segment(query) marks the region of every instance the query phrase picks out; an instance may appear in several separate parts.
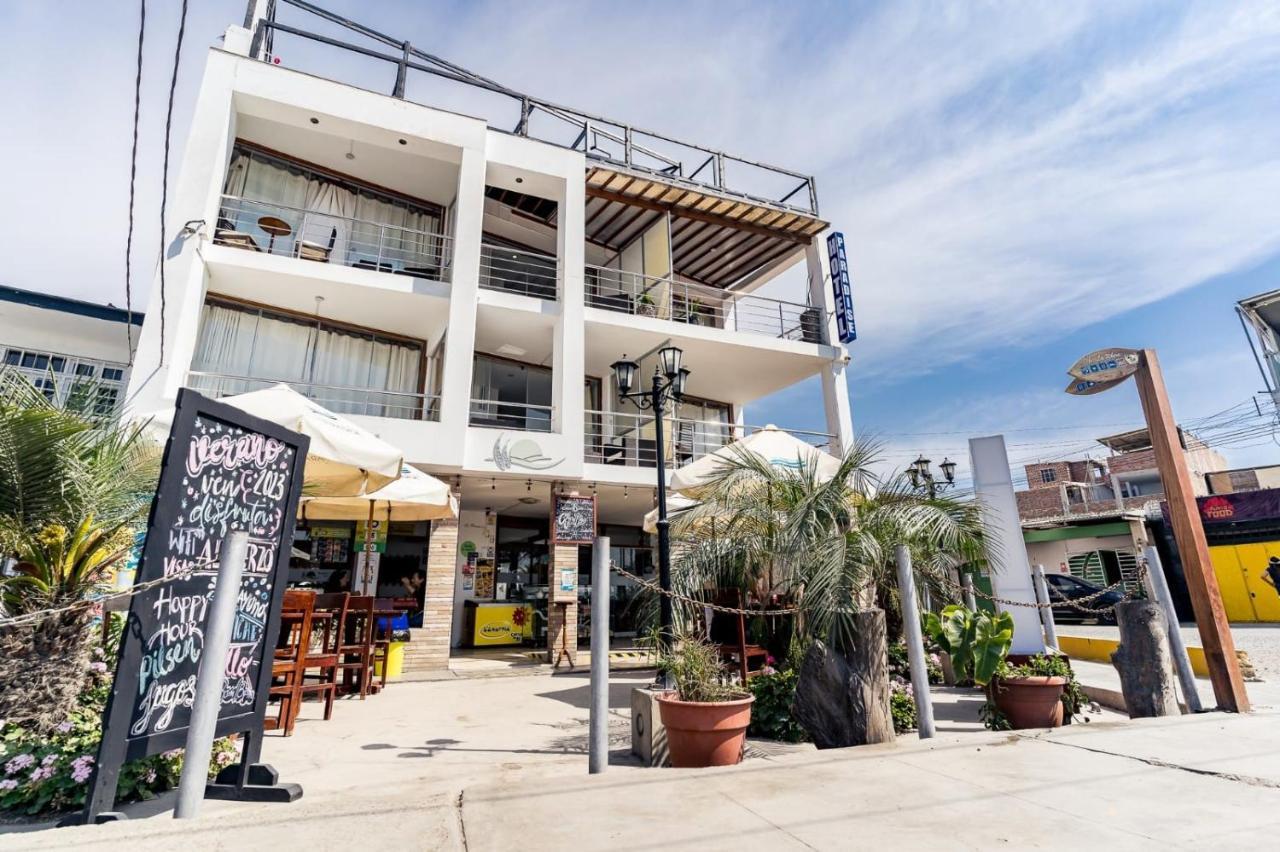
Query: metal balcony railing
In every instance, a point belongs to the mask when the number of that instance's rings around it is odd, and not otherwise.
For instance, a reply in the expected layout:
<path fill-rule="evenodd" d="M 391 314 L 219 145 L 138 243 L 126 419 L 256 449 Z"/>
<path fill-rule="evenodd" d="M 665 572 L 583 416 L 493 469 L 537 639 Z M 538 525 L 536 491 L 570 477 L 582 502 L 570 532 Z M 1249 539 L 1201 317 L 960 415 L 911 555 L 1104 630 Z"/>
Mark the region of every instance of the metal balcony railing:
<path fill-rule="evenodd" d="M 740 294 L 691 283 L 672 277 L 656 277 L 634 272 L 590 265 L 585 266 L 586 304 L 607 310 L 641 316 L 649 316 L 686 324 L 713 327 L 812 343 L 826 343 L 825 324 L 821 308 L 750 294 Z"/>
<path fill-rule="evenodd" d="M 335 413 L 374 416 L 399 419 L 439 421 L 439 396 L 368 388 L 361 388 L 193 371 L 188 374 L 187 386 L 206 395 L 217 398 L 263 389 L 284 382 L 299 393 Z"/>
<path fill-rule="evenodd" d="M 339 216 L 275 203 L 224 195 L 214 235 L 213 243 L 255 251 L 353 267 L 406 275 L 436 281 L 448 281 L 453 241 L 443 234 Z"/>
<path fill-rule="evenodd" d="M 299 38 L 387 64 L 396 70 L 390 95 L 404 100 L 410 72 L 430 74 L 437 84 L 453 83 L 467 88 L 463 91 L 453 90 L 493 125 L 513 127 L 516 134 L 582 152 L 590 160 L 643 172 L 674 184 L 702 189 L 811 216 L 819 215 L 815 181 L 809 175 L 673 138 L 667 135 L 530 96 L 412 46 L 409 41 L 386 34 L 326 10 L 306 0 L 282 0 L 267 5 L 267 17 L 255 20 L 250 13 L 244 26 L 254 28 L 249 57 L 269 62 L 276 58 L 275 39 L 281 35 Z M 323 74 L 346 64 L 337 61 L 322 67 Z M 284 6 L 293 9 L 285 15 L 292 23 L 281 19 Z"/>
<path fill-rule="evenodd" d="M 553 407 L 551 406 L 483 399 L 471 399 L 469 425 L 478 427 L 538 432 L 550 432 L 552 428 Z"/>
<path fill-rule="evenodd" d="M 656 466 L 657 455 L 654 417 L 650 414 L 590 410 L 585 412 L 584 461 L 590 463 L 642 467 Z M 664 439 L 668 454 L 668 462 L 678 467 L 690 463 L 756 431 L 762 427 L 744 426 L 719 421 L 682 418 L 667 418 Z M 825 433 L 787 430 L 801 439 L 820 447 L 830 445 L 833 436 Z"/>
<path fill-rule="evenodd" d="M 486 243 L 481 243 L 479 282 L 480 286 L 490 289 L 515 293 L 545 300 L 556 300 L 558 290 L 557 259 L 553 256 Z"/>

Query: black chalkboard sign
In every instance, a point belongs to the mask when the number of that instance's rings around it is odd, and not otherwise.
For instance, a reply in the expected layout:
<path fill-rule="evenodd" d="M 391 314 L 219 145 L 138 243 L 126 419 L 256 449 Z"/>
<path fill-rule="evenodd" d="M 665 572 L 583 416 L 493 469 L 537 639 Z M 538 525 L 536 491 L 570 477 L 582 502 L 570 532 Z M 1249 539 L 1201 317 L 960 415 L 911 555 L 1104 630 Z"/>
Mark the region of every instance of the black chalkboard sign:
<path fill-rule="evenodd" d="M 555 494 L 552 522 L 552 544 L 592 544 L 596 535 L 596 500 L 595 495 Z"/>
<path fill-rule="evenodd" d="M 249 532 L 248 554 L 236 608 L 216 735 L 244 734 L 241 786 L 249 779 L 249 766 L 257 761 L 271 678 L 271 667 L 309 438 L 183 388 L 179 394 L 172 428 L 164 451 L 159 484 L 151 509 L 136 582 L 176 577 L 132 597 L 111 695 L 104 714 L 104 731 L 84 816 L 86 822 L 100 821 L 113 804 L 120 766 L 127 761 L 185 745 L 202 646 L 203 630 L 217 577 L 222 540 L 230 531 Z"/>

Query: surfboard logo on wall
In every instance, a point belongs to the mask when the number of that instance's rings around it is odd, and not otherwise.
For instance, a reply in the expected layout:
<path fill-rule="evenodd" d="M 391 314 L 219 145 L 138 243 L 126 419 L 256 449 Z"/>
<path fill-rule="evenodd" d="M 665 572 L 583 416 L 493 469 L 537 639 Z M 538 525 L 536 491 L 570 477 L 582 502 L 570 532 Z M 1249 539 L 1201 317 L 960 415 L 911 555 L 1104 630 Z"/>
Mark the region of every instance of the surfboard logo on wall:
<path fill-rule="evenodd" d="M 523 436 L 513 441 L 503 433 L 495 441 L 491 457 L 484 460 L 493 462 L 498 469 L 504 471 L 516 468 L 531 470 L 545 470 L 556 466 L 563 462 L 565 458 L 553 459 L 545 454 L 540 446 L 534 439 Z"/>

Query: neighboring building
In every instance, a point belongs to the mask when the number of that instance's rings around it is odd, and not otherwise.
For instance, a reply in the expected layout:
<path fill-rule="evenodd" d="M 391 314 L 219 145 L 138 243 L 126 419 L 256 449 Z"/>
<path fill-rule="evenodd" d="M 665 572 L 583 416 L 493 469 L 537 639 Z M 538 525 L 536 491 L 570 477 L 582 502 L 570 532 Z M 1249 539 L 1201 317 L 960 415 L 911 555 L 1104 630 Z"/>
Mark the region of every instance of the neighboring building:
<path fill-rule="evenodd" d="M 649 541 L 640 526 L 654 499 L 656 427 L 652 417 L 617 397 L 610 365 L 625 356 L 639 361 L 647 380 L 660 347 L 677 345 L 691 371 L 685 401 L 663 429 L 670 465 L 685 464 L 750 431 L 745 406 L 816 376 L 824 390 L 825 432 L 809 436 L 838 453 L 852 441 L 844 349 L 837 341 L 824 231 L 811 178 L 528 98 L 451 66 L 445 77 L 471 87 L 473 110 L 504 103 L 515 113 L 473 117 L 405 101 L 403 71 L 393 95 L 368 91 L 273 64 L 262 15 L 277 4 L 251 3 L 249 29 L 232 27 L 208 56 L 183 160 L 170 196 L 167 309 L 162 316 L 156 283 L 129 396 L 139 414 L 171 406 L 182 386 L 220 397 L 284 382 L 403 448 L 407 461 L 456 485 L 462 506 L 459 523 L 393 525 L 375 580 L 380 594 L 395 594 L 409 572 L 426 571 L 426 630 L 414 641 L 417 664 L 446 666 L 451 646 L 473 642 L 486 619 L 531 615 L 541 645 L 576 645 L 580 608 L 547 611 L 548 579 L 577 567 L 582 596 L 589 594 L 589 549 L 548 543 L 550 499 L 556 489 L 598 494 L 600 531 L 612 537 L 614 561 L 643 575 L 652 572 Z M 352 564 L 353 524 L 313 524 L 297 541 L 312 556 L 308 580 Z M 759 288 L 798 266 L 808 278 L 789 301 L 764 295 Z M 613 629 L 628 630 L 630 584 L 614 579 Z M 281 4 L 294 29 L 329 31 L 331 24 Z M 274 43 L 301 38 L 276 30 Z"/>
<path fill-rule="evenodd" d="M 1237 311 L 1267 391 L 1276 405 L 1280 407 L 1280 289 L 1250 297 L 1237 303 Z"/>
<path fill-rule="evenodd" d="M 1206 474 L 1206 480 L 1209 494 L 1219 495 L 1280 488 L 1280 464 L 1266 466 L 1217 471 Z"/>
<path fill-rule="evenodd" d="M 0 285 L 0 363 L 25 375 L 51 399 L 63 401 L 74 392 L 86 394 L 90 410 L 101 415 L 116 414 L 123 402 L 131 358 L 130 344 L 137 345 L 143 320 L 143 313 L 128 313 L 125 309 Z"/>
<path fill-rule="evenodd" d="M 1141 429 L 1099 438 L 1098 442 L 1112 452 L 1104 459 L 1027 464 L 1025 470 L 1029 489 L 1015 493 L 1030 561 L 1044 565 L 1046 570 L 1065 572 L 1105 586 L 1123 579 L 1136 587 L 1137 559 L 1151 539 L 1146 521 L 1157 516 L 1164 494 L 1147 429 Z M 1184 453 L 1196 496 L 1210 493 L 1208 477 L 1226 468 L 1225 458 L 1190 432 L 1180 431 Z"/>

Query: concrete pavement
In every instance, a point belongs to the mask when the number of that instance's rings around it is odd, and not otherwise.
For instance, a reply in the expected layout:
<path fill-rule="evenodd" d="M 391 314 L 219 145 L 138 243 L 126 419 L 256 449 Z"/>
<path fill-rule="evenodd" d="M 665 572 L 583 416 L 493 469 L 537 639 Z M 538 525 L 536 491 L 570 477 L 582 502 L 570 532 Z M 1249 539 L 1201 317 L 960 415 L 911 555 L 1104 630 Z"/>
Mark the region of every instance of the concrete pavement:
<path fill-rule="evenodd" d="M 307 794 L 293 806 L 206 802 L 199 820 L 178 823 L 162 812 L 165 803 L 135 806 L 130 823 L 2 835 L 0 849 L 123 849 L 136 850 L 282 848 L 497 849 L 678 847 L 683 848 L 985 848 L 999 844 L 1030 848 L 1187 846 L 1222 848 L 1274 839 L 1280 829 L 1280 715 L 1203 716 L 1118 724 L 1114 716 L 1040 735 L 990 734 L 972 723 L 977 701 L 964 691 L 937 690 L 940 738 L 925 743 L 906 736 L 893 746 L 817 752 L 808 747 L 752 747 L 752 759 L 732 770 L 642 770 L 628 756 L 628 692 L 645 674 L 615 675 L 611 698 L 611 764 L 605 776 L 586 776 L 587 679 L 579 675 L 512 677 L 399 684 L 369 701 L 341 701 L 331 722 L 320 722 L 318 705 L 306 705 L 296 737 L 270 737 L 263 752 L 285 780 L 302 782 Z"/>

